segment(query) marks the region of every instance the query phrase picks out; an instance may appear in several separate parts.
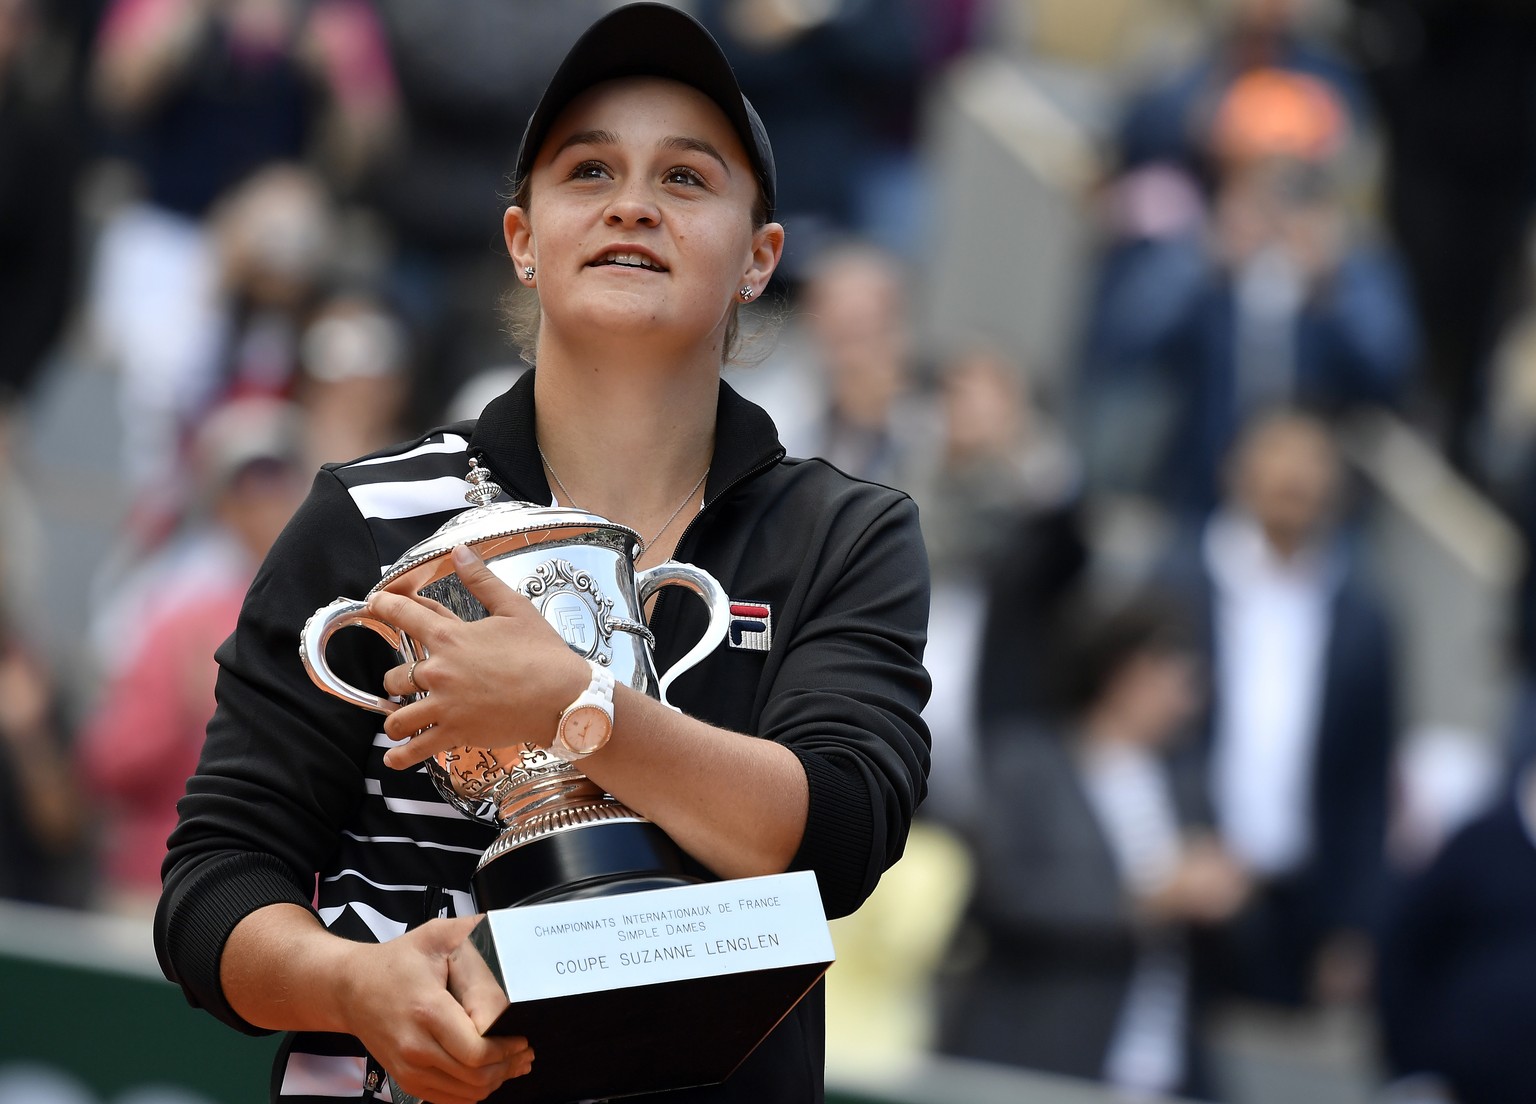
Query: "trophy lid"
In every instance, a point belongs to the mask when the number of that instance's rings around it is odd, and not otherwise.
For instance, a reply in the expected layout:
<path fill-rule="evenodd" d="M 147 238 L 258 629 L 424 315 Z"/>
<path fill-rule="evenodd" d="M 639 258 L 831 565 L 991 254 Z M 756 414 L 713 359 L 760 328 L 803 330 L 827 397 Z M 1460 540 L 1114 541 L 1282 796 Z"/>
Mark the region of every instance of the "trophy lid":
<path fill-rule="evenodd" d="M 550 540 L 574 538 L 600 530 L 621 538 L 625 549 L 632 549 L 641 542 L 635 530 L 579 508 L 541 505 L 523 501 L 492 501 L 502 490 L 472 457 L 468 480 L 473 485 L 464 497 L 474 505 L 446 521 L 430 536 L 408 549 L 384 574 L 372 591 L 379 591 L 431 561 L 445 558 L 459 543 L 471 546 L 486 559 L 512 548 L 540 544 Z M 451 563 L 445 563 L 442 570 L 429 573 L 434 576 L 451 574 Z"/>

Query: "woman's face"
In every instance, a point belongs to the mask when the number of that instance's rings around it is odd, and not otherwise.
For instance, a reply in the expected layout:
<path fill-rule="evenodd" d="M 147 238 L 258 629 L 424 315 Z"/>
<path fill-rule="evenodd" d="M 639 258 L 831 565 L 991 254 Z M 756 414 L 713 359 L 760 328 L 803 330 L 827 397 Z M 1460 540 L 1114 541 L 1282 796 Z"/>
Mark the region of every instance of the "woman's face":
<path fill-rule="evenodd" d="M 1194 654 L 1179 650 L 1148 648 L 1131 657 L 1112 679 L 1108 692 L 1114 695 L 1118 708 L 1134 714 L 1137 722 L 1130 728 L 1150 747 L 1162 747 L 1170 743 L 1195 716 L 1203 701 L 1202 665 Z"/>
<path fill-rule="evenodd" d="M 572 102 L 554 123 L 532 169 L 528 208 L 510 207 L 505 218 L 506 241 L 519 273 L 533 266 L 541 311 L 541 344 L 551 340 L 577 342 L 593 332 L 635 335 L 686 346 L 721 341 L 740 288 L 761 292 L 782 250 L 782 228 L 772 223 L 754 229 L 752 212 L 758 189 L 749 159 L 727 118 L 705 95 L 685 85 L 655 78 L 630 78 L 597 85 Z"/>

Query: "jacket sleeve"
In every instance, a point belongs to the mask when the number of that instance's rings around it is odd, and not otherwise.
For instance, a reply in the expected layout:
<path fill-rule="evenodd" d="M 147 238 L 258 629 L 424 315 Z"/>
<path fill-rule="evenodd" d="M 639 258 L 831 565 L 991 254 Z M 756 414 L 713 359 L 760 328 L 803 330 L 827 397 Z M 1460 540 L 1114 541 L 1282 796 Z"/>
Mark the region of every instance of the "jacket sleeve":
<path fill-rule="evenodd" d="M 362 763 L 379 725 L 375 715 L 318 690 L 303 669 L 298 650 L 301 627 L 312 612 L 340 596 L 362 598 L 380 574 L 370 531 L 334 475 L 322 470 L 310 494 L 275 545 L 248 593 L 235 631 L 218 650 L 217 702 L 196 773 L 189 779 L 162 868 L 163 890 L 154 925 L 155 946 L 165 976 L 181 985 L 190 1003 L 247 1033 L 260 1033 L 231 1010 L 219 984 L 220 957 L 230 932 L 248 913 L 280 901 L 311 907 L 316 875 L 364 792 Z M 327 654 L 335 673 L 357 686 L 377 686 L 392 653 L 375 633 L 352 631 L 338 633 Z"/>
<path fill-rule="evenodd" d="M 921 715 L 931 687 L 922 659 L 929 606 L 928 566 L 915 506 L 909 498 L 890 499 L 881 494 L 879 510 L 835 502 L 824 525 L 849 532 L 848 540 L 806 532 L 807 581 L 793 597 L 792 639 L 772 682 L 757 734 L 787 744 L 803 764 L 810 789 L 806 830 L 791 868 L 815 870 L 829 916 L 851 914 L 873 890 L 884 870 L 900 858 L 914 812 L 925 795 L 930 758 L 929 734 Z"/>

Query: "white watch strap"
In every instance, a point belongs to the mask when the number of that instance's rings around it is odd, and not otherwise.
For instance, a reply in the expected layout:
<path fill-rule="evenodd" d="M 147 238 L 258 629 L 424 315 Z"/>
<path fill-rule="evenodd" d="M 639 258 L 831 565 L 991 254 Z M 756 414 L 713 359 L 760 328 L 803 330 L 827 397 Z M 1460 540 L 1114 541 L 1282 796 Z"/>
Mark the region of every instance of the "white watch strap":
<path fill-rule="evenodd" d="M 615 681 L 611 670 L 592 660 L 587 660 L 592 672 L 592 677 L 588 685 L 575 700 L 562 711 L 562 719 L 578 708 L 590 706 L 602 709 L 611 719 L 613 715 L 613 692 Z"/>
<path fill-rule="evenodd" d="M 588 664 L 592 672 L 592 677 L 588 686 L 573 705 L 597 704 L 605 706 L 611 710 L 615 680 L 611 670 L 595 661 L 588 659 Z"/>

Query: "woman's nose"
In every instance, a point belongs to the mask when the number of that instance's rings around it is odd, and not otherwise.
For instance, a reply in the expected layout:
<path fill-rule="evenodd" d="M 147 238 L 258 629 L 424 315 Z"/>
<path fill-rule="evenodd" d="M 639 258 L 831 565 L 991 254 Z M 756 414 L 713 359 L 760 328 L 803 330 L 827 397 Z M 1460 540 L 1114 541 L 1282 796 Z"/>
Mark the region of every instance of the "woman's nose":
<path fill-rule="evenodd" d="M 649 189 L 642 182 L 631 182 L 625 184 L 612 199 L 605 214 L 605 219 L 609 225 L 656 225 L 660 220 L 660 211 Z"/>

